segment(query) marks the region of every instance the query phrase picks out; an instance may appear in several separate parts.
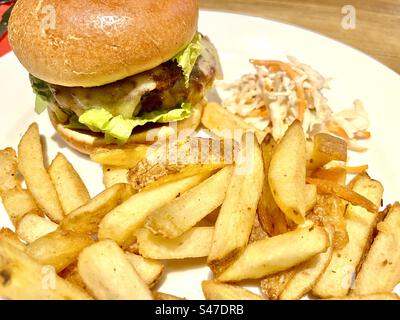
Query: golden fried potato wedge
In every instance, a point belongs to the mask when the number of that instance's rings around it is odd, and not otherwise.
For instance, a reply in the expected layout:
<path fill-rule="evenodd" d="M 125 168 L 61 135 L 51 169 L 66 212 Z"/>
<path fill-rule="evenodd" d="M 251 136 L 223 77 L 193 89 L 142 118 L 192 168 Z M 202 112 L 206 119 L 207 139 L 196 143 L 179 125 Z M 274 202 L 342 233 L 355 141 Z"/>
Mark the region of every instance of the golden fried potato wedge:
<path fill-rule="evenodd" d="M 314 136 L 313 150 L 311 156 L 308 160 L 307 165 L 307 169 L 312 171 L 323 166 L 331 161 L 337 160 L 338 161 L 347 161 L 347 145 L 346 141 L 332 135 L 324 133 L 319 133 Z"/>
<path fill-rule="evenodd" d="M 0 196 L 4 192 L 8 190 L 13 189 L 20 186 L 20 182 L 17 176 L 17 166 L 18 168 L 16 153 L 14 149 L 10 148 L 5 149 L 0 151 Z"/>
<path fill-rule="evenodd" d="M 264 167 L 265 175 L 261 197 L 257 209 L 258 219 L 263 229 L 267 232 L 269 236 L 273 236 L 278 235 L 284 233 L 288 231 L 288 227 L 285 215 L 280 209 L 276 203 L 272 194 L 268 179 L 268 173 L 272 156 L 276 143 L 273 138 L 271 134 L 268 134 L 262 143 L 261 147 L 263 158 Z"/>
<path fill-rule="evenodd" d="M 159 261 L 145 258 L 139 255 L 126 252 L 125 255 L 128 260 L 134 268 L 142 280 L 151 288 L 159 281 L 163 274 L 164 269 L 164 265 Z"/>
<path fill-rule="evenodd" d="M 258 141 L 261 143 L 266 135 L 266 132 L 257 129 L 247 123 L 241 118 L 233 114 L 217 103 L 213 102 L 209 102 L 204 109 L 202 118 L 201 122 L 206 128 L 210 130 L 215 134 L 220 137 L 230 139 L 234 138 L 240 141 L 241 139 L 241 135 L 235 135 L 239 132 L 251 131 L 255 132 Z"/>
<path fill-rule="evenodd" d="M 207 262 L 211 269 L 218 274 L 231 262 L 240 254 L 247 244 L 250 236 L 255 219 L 257 206 L 261 195 L 264 177 L 263 161 L 260 147 L 252 133 L 247 133 L 240 151 L 238 160 L 234 168 L 234 171 L 227 190 L 225 199 L 221 207 L 215 226 L 215 230 L 212 247 Z"/>
<path fill-rule="evenodd" d="M 78 270 L 80 275 L 88 289 L 92 293 L 95 298 L 102 300 L 153 300 L 152 294 L 145 282 L 139 276 L 120 247 L 113 240 L 103 240 L 92 245 L 83 250 L 79 256 L 78 265 Z"/>
<path fill-rule="evenodd" d="M 214 231 L 214 227 L 195 227 L 177 238 L 172 239 L 168 239 L 155 235 L 150 231 L 146 229 L 140 229 L 135 232 L 137 239 L 139 251 L 140 255 L 147 258 L 160 260 L 167 259 L 180 259 L 205 257 L 209 254 L 211 246 L 212 238 Z"/>
<path fill-rule="evenodd" d="M 24 241 L 29 244 L 42 237 L 54 231 L 58 228 L 57 224 L 43 217 L 33 214 L 26 214 L 21 220 L 18 224 L 16 228 L 16 232 L 20 239 Z"/>
<path fill-rule="evenodd" d="M 297 266 L 294 268 L 271 275 L 261 280 L 260 284 L 260 288 L 264 296 L 269 300 L 278 300 L 292 278 L 295 275 Z"/>
<path fill-rule="evenodd" d="M 323 228 L 315 226 L 311 226 L 307 228 L 300 228 L 284 234 L 258 241 L 251 244 L 245 249 L 242 255 L 217 277 L 217 280 L 224 282 L 238 281 L 246 279 L 258 279 L 290 268 L 303 262 L 326 250 L 329 245 L 329 241 L 327 233 Z"/>
<path fill-rule="evenodd" d="M 42 265 L 36 261 L 27 254 L 19 250 L 14 246 L 0 239 L 0 297 L 17 300 L 88 300 L 92 299 L 85 291 L 59 277 L 51 267 Z"/>
<path fill-rule="evenodd" d="M 268 175 L 269 182 L 274 199 L 279 207 L 289 219 L 298 224 L 304 223 L 307 206 L 311 199 L 306 199 L 306 152 L 305 137 L 300 121 L 295 121 L 289 128 L 280 142 L 276 147 L 273 153 L 270 164 Z"/>
<path fill-rule="evenodd" d="M 43 216 L 42 211 L 38 207 L 34 199 L 29 191 L 18 187 L 5 191 L 2 195 L 2 199 L 4 207 L 10 219 L 16 226 L 24 216 L 29 213 L 41 216 Z"/>
<path fill-rule="evenodd" d="M 48 169 L 49 174 L 56 190 L 65 214 L 68 214 L 79 207 L 87 203 L 90 199 L 89 193 L 81 178 L 69 161 L 65 157 L 65 156 L 59 152 L 52 162 Z"/>
<path fill-rule="evenodd" d="M 7 228 L 1 228 L 0 231 L 0 241 L 4 241 L 14 246 L 18 249 L 22 251 L 25 251 L 26 247 L 24 243 L 22 243 L 20 239 L 18 237 L 14 232 Z"/>
<path fill-rule="evenodd" d="M 265 300 L 260 296 L 255 294 L 239 286 L 226 284 L 218 282 L 213 280 L 212 280 L 202 282 L 202 287 L 204 295 L 207 300 Z"/>
<path fill-rule="evenodd" d="M 103 166 L 103 182 L 106 189 L 107 189 L 111 187 L 116 184 L 123 183 L 128 183 L 128 173 L 129 169 L 122 168 L 113 166 Z"/>
<path fill-rule="evenodd" d="M 35 122 L 29 128 L 20 141 L 18 148 L 18 168 L 24 178 L 28 188 L 38 206 L 50 219 L 56 223 L 58 223 L 64 218 L 64 213 L 55 188 L 45 167 L 44 167 L 42 146 L 39 133 L 38 126 Z"/>
<path fill-rule="evenodd" d="M 395 203 L 390 209 L 384 221 L 379 223 L 377 227 L 379 232 L 374 241 L 365 259 L 357 276 L 352 294 L 361 295 L 372 294 L 378 292 L 391 292 L 400 281 L 400 203 Z"/>
<path fill-rule="evenodd" d="M 326 169 L 324 168 L 320 168 L 314 171 L 311 176 L 313 178 L 331 181 L 332 182 L 336 184 L 344 186 L 346 184 L 347 170 L 341 167 L 333 167 L 331 168 Z"/>
<path fill-rule="evenodd" d="M 127 169 L 135 167 L 138 163 L 140 161 L 146 157 L 149 147 L 145 145 L 140 145 L 130 146 L 127 148 L 105 149 L 98 149 L 91 153 L 90 156 L 92 160 L 103 165 L 110 166 L 114 166 Z"/>
<path fill-rule="evenodd" d="M 193 227 L 202 219 L 221 205 L 225 198 L 226 191 L 228 187 L 232 174 L 232 167 L 225 167 L 215 174 L 198 185 L 187 191 L 180 196 L 164 206 L 156 210 L 146 218 L 145 226 L 154 233 L 169 238 L 176 238 Z"/>
<path fill-rule="evenodd" d="M 346 296 L 352 284 L 353 277 L 358 268 L 363 256 L 368 249 L 372 240 L 372 235 L 380 215 L 376 212 L 370 212 L 360 206 L 356 206 L 349 204 L 347 208 L 345 218 L 349 241 L 346 246 L 341 249 L 334 250 L 332 258 L 328 266 L 312 290 L 313 295 L 324 298 L 336 298 Z M 378 181 L 372 180 L 367 174 L 361 174 L 354 181 L 352 190 L 371 201 L 377 207 L 379 207 L 382 199 L 383 189 L 382 185 Z"/>
<path fill-rule="evenodd" d="M 104 216 L 129 198 L 134 192 L 129 184 L 117 184 L 102 192 L 92 199 L 89 202 L 73 211 L 60 223 L 60 227 L 65 230 L 82 233 L 92 234 L 96 234 L 100 223 Z"/>
<path fill-rule="evenodd" d="M 59 229 L 42 237 L 31 243 L 27 246 L 25 251 L 33 258 L 44 265 L 52 265 L 58 273 L 75 261 L 82 250 L 94 242 L 88 235 L 87 235 Z"/>
<path fill-rule="evenodd" d="M 151 190 L 140 192 L 132 196 L 126 201 L 112 210 L 104 217 L 99 226 L 98 235 L 99 239 L 112 239 L 125 248 L 129 247 L 133 243 L 135 239 L 134 231 L 142 227 L 148 215 L 155 210 L 165 205 L 174 199 L 180 194 L 197 185 L 210 176 L 210 173 L 182 179 L 183 180 L 167 184 Z"/>

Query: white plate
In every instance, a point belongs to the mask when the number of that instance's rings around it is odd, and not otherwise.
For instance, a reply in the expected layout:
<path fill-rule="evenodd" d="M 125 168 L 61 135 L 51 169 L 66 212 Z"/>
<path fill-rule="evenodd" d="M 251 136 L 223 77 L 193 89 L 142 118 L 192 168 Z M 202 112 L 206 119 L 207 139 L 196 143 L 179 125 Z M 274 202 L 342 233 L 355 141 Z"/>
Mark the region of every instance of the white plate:
<path fill-rule="evenodd" d="M 399 199 L 400 167 L 400 153 L 399 149 L 400 127 L 398 123 L 400 116 L 400 76 L 366 55 L 347 46 L 309 31 L 280 23 L 247 16 L 203 11 L 200 16 L 199 30 L 210 37 L 219 50 L 226 80 L 233 80 L 251 69 L 248 58 L 273 59 L 285 59 L 286 55 L 292 55 L 309 64 L 326 76 L 334 79 L 329 97 L 332 108 L 338 110 L 352 105 L 353 100 L 359 98 L 364 102 L 371 119 L 371 130 L 373 134 L 368 153 L 352 156 L 351 162 L 359 164 L 369 163 L 371 176 L 382 181 L 385 187 L 384 203 L 389 203 Z M 93 196 L 103 189 L 100 167 L 69 148 L 57 137 L 46 115 L 38 116 L 33 112 L 34 98 L 29 84 L 28 75 L 12 53 L 11 53 L 0 59 L 0 103 L 1 107 L 0 130 L 0 149 L 10 146 L 16 147 L 21 136 L 32 121 L 39 122 L 41 132 L 46 139 L 50 160 L 59 152 L 63 152 L 70 160 L 86 182 Z M 169 271 L 159 290 L 190 299 L 202 299 L 201 281 L 208 278 L 210 273 L 203 258 L 184 263 L 178 262 L 169 263 Z M 11 225 L 2 207 L 0 207 L 0 225 L 10 227 Z"/>

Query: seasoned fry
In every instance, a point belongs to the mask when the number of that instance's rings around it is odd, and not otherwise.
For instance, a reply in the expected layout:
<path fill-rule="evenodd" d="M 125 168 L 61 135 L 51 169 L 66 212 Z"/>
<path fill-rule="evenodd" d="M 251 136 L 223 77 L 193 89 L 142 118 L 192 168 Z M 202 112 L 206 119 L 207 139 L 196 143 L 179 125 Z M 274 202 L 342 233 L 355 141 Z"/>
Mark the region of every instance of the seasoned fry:
<path fill-rule="evenodd" d="M 371 212 L 377 212 L 379 206 L 372 203 L 372 202 L 356 192 L 352 191 L 349 187 L 339 185 L 329 181 L 312 178 L 307 178 L 307 182 L 316 185 L 319 194 L 330 195 L 328 194 L 335 195 L 349 202 L 355 206 L 360 206 Z"/>
<path fill-rule="evenodd" d="M 202 287 L 204 295 L 207 300 L 264 300 L 263 298 L 239 286 L 220 283 L 216 281 L 211 280 L 202 282 Z"/>
<path fill-rule="evenodd" d="M 349 241 L 347 245 L 343 248 L 338 250 L 334 250 L 332 258 L 329 265 L 316 284 L 312 291 L 314 295 L 325 298 L 336 297 L 343 297 L 347 294 L 352 283 L 351 278 L 356 271 L 363 256 L 372 241 L 372 234 L 379 218 L 379 214 L 375 212 L 368 212 L 365 208 L 358 206 L 348 205 L 345 216 Z M 361 174 L 355 179 L 352 190 L 366 198 L 370 201 L 377 207 L 380 205 L 383 192 L 383 187 L 378 181 L 374 181 L 365 174 Z"/>
<path fill-rule="evenodd" d="M 205 257 L 208 256 L 211 246 L 212 238 L 214 231 L 214 227 L 195 227 L 190 230 L 179 237 L 174 239 L 168 239 L 155 235 L 150 231 L 146 229 L 140 229 L 135 232 L 137 239 L 140 254 L 144 257 L 154 259 L 179 259 Z"/>
<path fill-rule="evenodd" d="M 276 146 L 276 143 L 273 138 L 271 134 L 268 134 L 261 145 L 264 167 L 265 175 L 261 197 L 258 206 L 257 210 L 258 216 L 259 221 L 264 230 L 271 236 L 279 235 L 288 231 L 288 226 L 286 221 L 286 217 L 277 205 L 273 197 L 270 187 L 268 179 L 268 174 L 271 159 L 273 151 Z"/>
<path fill-rule="evenodd" d="M 274 199 L 279 207 L 289 219 L 298 224 L 304 223 L 304 219 L 310 199 L 306 199 L 306 186 L 305 182 L 306 176 L 306 150 L 304 133 L 300 121 L 295 121 L 289 128 L 280 142 L 275 149 L 272 156 L 268 176 L 269 182 Z"/>
<path fill-rule="evenodd" d="M 328 248 L 325 252 L 319 254 L 295 268 L 292 276 L 288 281 L 286 285 L 282 291 L 279 295 L 279 300 L 295 300 L 300 299 L 313 288 L 314 284 L 318 281 L 318 279 L 327 267 L 332 257 L 333 248 L 332 243 Z M 329 236 L 331 244 L 333 238 L 333 228 L 327 226 L 326 230 Z"/>
<path fill-rule="evenodd" d="M 387 292 L 389 293 L 377 293 L 365 295 L 352 295 L 340 298 L 333 298 L 327 300 L 400 300 L 400 297 L 395 293 Z"/>
<path fill-rule="evenodd" d="M 98 149 L 93 152 L 90 156 L 92 160 L 103 165 L 110 166 L 114 166 L 127 169 L 135 167 L 138 163 L 140 161 L 146 157 L 149 147 L 145 145 L 136 145 L 128 148 L 110 149 Z"/>
<path fill-rule="evenodd" d="M 0 151 L 0 196 L 4 192 L 8 190 L 13 189 L 20 186 L 20 182 L 17 176 L 17 159 L 15 150 L 11 148 L 7 148 Z"/>
<path fill-rule="evenodd" d="M 89 236 L 69 231 L 66 231 L 59 229 L 42 237 L 31 243 L 27 246 L 26 251 L 30 256 L 39 262 L 44 265 L 52 265 L 58 273 L 75 261 L 82 250 L 94 242 Z"/>
<path fill-rule="evenodd" d="M 54 222 L 58 223 L 63 219 L 64 213 L 55 188 L 44 166 L 42 148 L 38 127 L 36 123 L 33 123 L 22 138 L 18 147 L 18 168 L 25 180 L 28 188 L 39 208 Z"/>
<path fill-rule="evenodd" d="M 379 223 L 377 227 L 379 232 L 374 241 L 365 259 L 357 276 L 353 293 L 357 295 L 361 295 L 372 294 L 378 292 L 391 292 L 400 281 L 400 203 L 395 203 L 390 209 L 384 221 Z"/>
<path fill-rule="evenodd" d="M 329 134 L 323 133 L 319 133 L 314 136 L 314 141 L 313 150 L 310 158 L 307 163 L 307 170 L 314 170 L 323 166 L 331 161 L 335 160 L 340 161 L 347 161 L 347 145 L 346 141 Z"/>
<path fill-rule="evenodd" d="M 97 233 L 99 225 L 104 216 L 110 212 L 113 209 L 118 206 L 126 200 L 133 194 L 133 190 L 129 184 L 117 184 L 102 192 L 86 204 L 73 211 L 61 222 L 60 227 L 65 230 L 82 233 L 93 234 Z"/>
<path fill-rule="evenodd" d="M 43 215 L 41 211 L 36 204 L 31 194 L 28 190 L 23 189 L 19 187 L 14 188 L 6 191 L 2 194 L 2 199 L 4 207 L 7 212 L 10 219 L 16 226 L 22 218 L 27 214 L 30 213 L 42 216 Z"/>
<path fill-rule="evenodd" d="M 267 233 L 262 228 L 257 216 L 256 216 L 249 239 L 249 243 L 252 243 L 256 241 L 262 240 L 269 237 Z"/>
<path fill-rule="evenodd" d="M 105 186 L 106 190 L 116 184 L 123 183 L 128 183 L 128 169 L 120 168 L 121 167 L 107 166 L 103 166 L 103 182 Z"/>
<path fill-rule="evenodd" d="M 261 195 L 264 176 L 263 161 L 260 147 L 253 135 L 248 133 L 245 137 L 247 144 L 242 146 L 233 174 L 227 189 L 226 196 L 219 213 L 215 226 L 215 230 L 212 247 L 207 262 L 211 269 L 218 274 L 239 255 L 247 244 L 251 233 L 253 224 L 255 219 L 257 206 Z M 241 171 L 246 167 L 246 172 Z M 249 137 L 252 139 L 250 143 Z"/>
<path fill-rule="evenodd" d="M 217 103 L 213 102 L 208 103 L 204 109 L 202 118 L 201 123 L 215 134 L 220 137 L 225 138 L 232 139 L 237 131 L 242 129 L 243 133 L 247 130 L 254 131 L 258 141 L 261 143 L 264 139 L 266 132 L 261 131 L 256 129 L 252 126 L 248 124 L 241 118 L 233 114 Z M 242 136 L 238 136 L 237 139 L 240 140 Z"/>
<path fill-rule="evenodd" d="M 62 153 L 58 153 L 56 157 L 51 164 L 48 170 L 51 179 L 55 187 L 63 209 L 65 214 L 68 214 L 74 210 L 88 202 L 90 199 L 89 193 L 80 176 Z"/>
<path fill-rule="evenodd" d="M 40 264 L 25 253 L 17 249 L 12 245 L 0 239 L 0 296 L 3 297 L 16 300 L 87 300 L 92 298 L 87 293 L 78 287 L 66 281 L 60 277 L 49 268 Z"/>
<path fill-rule="evenodd" d="M 269 300 L 278 300 L 290 281 L 296 273 L 296 266 L 294 268 L 271 275 L 261 280 L 260 286 L 261 290 L 265 297 Z"/>
<path fill-rule="evenodd" d="M 146 219 L 150 213 L 168 203 L 180 194 L 197 185 L 207 178 L 210 174 L 206 174 L 190 177 L 183 180 L 164 185 L 148 191 L 143 191 L 132 196 L 126 201 L 112 210 L 104 217 L 99 226 L 98 235 L 99 239 L 112 239 L 125 248 L 131 245 L 135 241 L 134 231 L 143 226 Z"/>
<path fill-rule="evenodd" d="M 78 271 L 77 262 L 76 260 L 75 262 L 71 264 L 60 272 L 59 271 L 59 276 L 66 280 L 67 281 L 87 291 L 87 288 L 80 275 Z"/>
<path fill-rule="evenodd" d="M 202 219 L 221 205 L 225 198 L 226 191 L 232 175 L 232 167 L 226 167 L 203 182 L 184 193 L 179 197 L 170 202 L 166 205 L 158 209 L 148 216 L 146 221 L 145 226 L 154 233 L 169 238 L 176 238 L 194 226 Z"/>
<path fill-rule="evenodd" d="M 126 257 L 124 253 L 116 243 L 110 240 L 104 240 L 85 248 L 79 256 L 78 265 L 78 269 L 79 273 L 90 292 L 98 299 L 103 300 L 140 300 L 144 299 L 149 300 L 153 299 L 151 292 L 144 281 L 140 277 Z"/>
<path fill-rule="evenodd" d="M 23 217 L 19 223 L 16 228 L 16 232 L 20 239 L 24 241 L 29 244 L 42 237 L 54 231 L 58 228 L 57 224 L 47 219 L 34 214 L 28 214 Z"/>
<path fill-rule="evenodd" d="M 26 246 L 23 244 L 15 233 L 9 229 L 5 228 L 1 228 L 0 231 L 0 241 L 3 241 L 8 243 L 20 250 L 23 251 L 25 251 Z"/>
<path fill-rule="evenodd" d="M 162 276 L 164 269 L 164 265 L 160 262 L 155 260 L 147 259 L 139 255 L 134 254 L 126 252 L 128 253 L 125 253 L 126 257 L 131 264 L 134 268 L 142 280 L 151 288 L 159 281 Z"/>
<path fill-rule="evenodd" d="M 218 280 L 223 282 L 238 281 L 246 279 L 257 279 L 288 269 L 305 261 L 326 250 L 329 245 L 329 240 L 326 231 L 320 227 L 312 226 L 308 228 L 303 228 L 270 238 L 252 243 L 245 249 L 242 255 L 217 277 Z"/>

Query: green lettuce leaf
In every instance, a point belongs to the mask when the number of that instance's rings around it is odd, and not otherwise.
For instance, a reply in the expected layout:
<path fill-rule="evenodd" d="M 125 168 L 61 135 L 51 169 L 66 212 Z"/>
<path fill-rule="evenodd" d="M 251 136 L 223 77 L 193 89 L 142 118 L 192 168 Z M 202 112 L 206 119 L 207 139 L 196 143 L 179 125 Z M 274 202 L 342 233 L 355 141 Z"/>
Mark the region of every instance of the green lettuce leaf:
<path fill-rule="evenodd" d="M 199 56 L 200 56 L 203 46 L 201 43 L 201 37 L 200 33 L 196 33 L 196 34 L 191 43 L 183 50 L 172 59 L 175 60 L 181 68 L 184 74 L 186 87 L 188 87 L 189 83 L 190 75 Z"/>
<path fill-rule="evenodd" d="M 46 110 L 46 109 L 53 98 L 53 95 L 47 82 L 41 80 L 37 78 L 32 75 L 30 75 L 30 79 L 31 85 L 33 90 L 36 95 L 35 106 L 35 112 L 39 114 Z"/>
<path fill-rule="evenodd" d="M 142 114 L 138 117 L 135 117 L 131 119 L 124 119 L 121 115 L 114 117 L 111 113 L 104 109 L 92 109 L 88 110 L 79 117 L 79 123 L 87 127 L 94 132 L 101 132 L 105 134 L 105 138 L 107 143 L 115 142 L 119 144 L 123 144 L 126 143 L 131 135 L 133 129 L 138 126 L 142 126 L 148 123 L 164 123 L 183 120 L 187 118 L 191 115 L 191 104 L 187 103 L 183 103 L 180 108 L 169 110 L 161 110 Z M 77 125 L 72 123 L 70 119 L 70 125 L 77 127 Z"/>

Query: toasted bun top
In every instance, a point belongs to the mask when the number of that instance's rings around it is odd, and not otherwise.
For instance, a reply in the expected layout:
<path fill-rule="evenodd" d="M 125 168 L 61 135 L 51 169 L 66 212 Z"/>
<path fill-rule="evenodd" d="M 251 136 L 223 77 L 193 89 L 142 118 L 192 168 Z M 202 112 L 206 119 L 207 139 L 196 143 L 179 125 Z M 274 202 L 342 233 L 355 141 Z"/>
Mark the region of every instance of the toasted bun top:
<path fill-rule="evenodd" d="M 192 40 L 197 29 L 198 13 L 198 0 L 30 0 L 18 0 L 11 14 L 8 30 L 10 43 L 17 57 L 27 70 L 36 77 L 50 83 L 66 86 L 77 86 L 88 87 L 104 85 L 153 68 L 171 59 Z"/>

